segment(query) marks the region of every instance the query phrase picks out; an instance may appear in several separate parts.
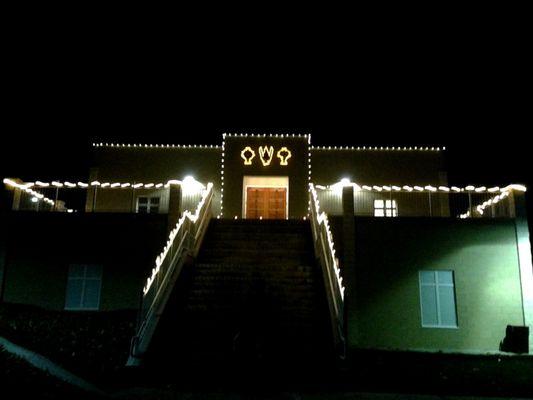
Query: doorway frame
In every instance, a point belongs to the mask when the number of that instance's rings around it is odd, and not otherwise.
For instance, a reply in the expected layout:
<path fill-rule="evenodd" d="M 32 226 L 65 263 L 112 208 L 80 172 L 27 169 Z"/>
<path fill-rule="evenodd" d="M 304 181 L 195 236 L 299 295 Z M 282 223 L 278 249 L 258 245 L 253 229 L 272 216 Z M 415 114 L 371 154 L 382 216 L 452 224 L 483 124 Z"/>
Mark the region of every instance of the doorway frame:
<path fill-rule="evenodd" d="M 270 188 L 285 189 L 286 193 L 286 210 L 285 208 L 286 218 L 284 219 L 289 219 L 289 176 L 254 176 L 246 175 L 243 176 L 242 213 L 241 215 L 243 219 L 247 219 L 246 213 L 247 207 L 247 194 L 248 188 Z"/>

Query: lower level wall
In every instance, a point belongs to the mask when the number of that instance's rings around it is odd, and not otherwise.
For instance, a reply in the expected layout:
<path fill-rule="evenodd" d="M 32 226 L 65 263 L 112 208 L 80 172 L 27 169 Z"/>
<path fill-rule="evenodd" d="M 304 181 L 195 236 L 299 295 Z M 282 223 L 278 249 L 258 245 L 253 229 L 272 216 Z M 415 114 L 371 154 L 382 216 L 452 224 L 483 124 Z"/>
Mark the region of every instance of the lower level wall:
<path fill-rule="evenodd" d="M 10 214 L 7 221 L 6 258 L 4 269 L 4 292 L 1 300 L 7 303 L 34 305 L 51 310 L 64 310 L 69 264 L 97 264 L 102 266 L 102 280 L 99 310 L 104 311 L 127 309 L 138 309 L 143 286 L 157 255 L 166 241 L 167 215 L 147 215 L 91 213 L 78 215 L 58 213 L 28 213 L 21 212 Z"/>
<path fill-rule="evenodd" d="M 353 268 L 352 275 L 348 276 L 346 300 L 348 316 L 348 342 L 351 347 L 448 350 L 467 351 L 497 351 L 504 336 L 507 325 L 524 325 L 514 220 L 473 220 L 402 218 L 356 218 L 356 265 L 343 268 Z M 422 327 L 418 271 L 423 270 L 454 270 L 458 325 L 456 329 Z"/>

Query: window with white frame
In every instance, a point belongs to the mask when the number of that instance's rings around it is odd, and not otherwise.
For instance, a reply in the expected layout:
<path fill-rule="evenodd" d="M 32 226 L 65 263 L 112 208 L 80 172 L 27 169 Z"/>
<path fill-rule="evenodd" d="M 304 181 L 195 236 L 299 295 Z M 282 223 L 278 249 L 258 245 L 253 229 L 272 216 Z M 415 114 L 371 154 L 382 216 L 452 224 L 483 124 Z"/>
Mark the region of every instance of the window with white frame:
<path fill-rule="evenodd" d="M 456 301 L 453 271 L 447 270 L 421 270 L 419 274 L 420 298 L 422 327 L 446 328 L 457 328 Z"/>
<path fill-rule="evenodd" d="M 398 214 L 397 205 L 396 200 L 383 200 L 374 200 L 374 217 L 396 217 Z"/>
<path fill-rule="evenodd" d="M 100 302 L 100 295 L 102 280 L 102 265 L 80 264 L 73 264 L 69 266 L 65 305 L 65 309 L 70 310 L 98 310 Z"/>
<path fill-rule="evenodd" d="M 160 205 L 160 197 L 153 197 L 141 196 L 137 198 L 137 212 L 146 214 L 155 213 L 159 213 Z"/>

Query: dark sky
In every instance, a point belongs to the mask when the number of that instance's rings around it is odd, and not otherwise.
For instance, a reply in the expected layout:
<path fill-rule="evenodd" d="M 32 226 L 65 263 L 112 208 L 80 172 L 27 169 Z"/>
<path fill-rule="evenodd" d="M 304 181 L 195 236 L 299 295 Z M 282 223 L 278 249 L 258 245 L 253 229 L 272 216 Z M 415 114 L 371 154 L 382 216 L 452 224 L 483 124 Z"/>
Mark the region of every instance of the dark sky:
<path fill-rule="evenodd" d="M 408 29 L 378 34 L 376 28 L 352 39 L 328 41 L 326 37 L 312 35 L 295 41 L 262 35 L 256 42 L 241 32 L 233 46 L 217 37 L 200 45 L 142 40 L 127 32 L 107 37 L 59 30 L 10 37 L 4 56 L 4 69 L 0 175 L 34 179 L 84 179 L 88 171 L 91 141 L 111 141 L 184 144 L 193 143 L 220 144 L 222 132 L 312 133 L 314 145 L 438 145 L 447 147 L 450 181 L 457 184 L 505 184 L 511 182 L 531 183 L 531 119 L 532 67 L 527 43 L 518 23 L 508 28 L 494 25 L 492 30 L 471 28 L 460 30 L 458 25 L 440 25 L 433 29 L 427 23 L 424 30 Z"/>

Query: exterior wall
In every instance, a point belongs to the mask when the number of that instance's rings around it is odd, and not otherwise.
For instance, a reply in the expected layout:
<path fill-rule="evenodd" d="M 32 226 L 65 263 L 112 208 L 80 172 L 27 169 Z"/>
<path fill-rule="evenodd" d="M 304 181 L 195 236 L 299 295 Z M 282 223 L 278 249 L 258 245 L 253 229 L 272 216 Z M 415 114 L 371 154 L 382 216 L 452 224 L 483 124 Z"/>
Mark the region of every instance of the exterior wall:
<path fill-rule="evenodd" d="M 447 179 L 442 151 L 404 151 L 392 150 L 388 151 L 382 150 L 339 150 L 311 149 L 312 181 L 317 184 L 326 185 L 335 183 L 346 177 L 359 184 L 378 185 L 447 185 Z"/>
<path fill-rule="evenodd" d="M 511 197 L 512 201 L 515 205 L 516 213 L 516 235 L 518 246 L 518 256 L 520 268 L 521 288 L 522 297 L 524 312 L 525 325 L 529 326 L 529 352 L 533 354 L 533 267 L 529 227 L 528 225 L 525 194 L 518 192 L 513 192 Z"/>
<path fill-rule="evenodd" d="M 421 349 L 441 349 L 463 351 L 497 351 L 507 325 L 524 325 L 524 319 L 521 294 L 515 225 L 514 220 L 472 220 L 399 218 L 393 219 L 355 218 L 356 259 L 350 286 L 347 282 L 346 302 L 348 311 L 348 342 L 351 347 L 357 346 L 377 348 Z M 423 269 L 445 269 L 454 271 L 458 325 L 458 329 L 422 328 L 421 324 L 418 271 Z M 337 221 L 333 224 L 333 233 L 339 238 L 341 223 Z"/>
<path fill-rule="evenodd" d="M 309 158 L 308 137 L 270 137 L 227 137 L 225 141 L 224 158 L 224 187 L 223 210 L 224 217 L 242 216 L 243 210 L 243 181 L 245 176 L 281 177 L 285 176 L 289 178 L 289 218 L 300 218 L 308 213 L 308 187 L 309 167 L 308 162 Z M 260 161 L 259 146 L 273 146 L 274 153 L 271 164 L 266 166 Z M 287 166 L 280 165 L 280 159 L 276 157 L 276 153 L 283 147 L 287 147 L 291 152 L 292 156 L 287 161 Z M 248 146 L 256 153 L 250 165 L 245 165 L 241 153 Z"/>
<path fill-rule="evenodd" d="M 103 146 L 94 148 L 94 160 L 90 175 L 90 181 L 97 180 L 101 182 L 121 182 L 164 183 L 172 179 L 182 179 L 189 174 L 202 183 L 212 182 L 214 186 L 214 214 L 220 213 L 221 165 L 224 158 L 224 217 L 242 216 L 242 184 L 244 176 L 289 176 L 289 216 L 300 217 L 307 214 L 307 189 L 310 159 L 312 170 L 311 181 L 316 184 L 327 185 L 337 182 L 345 176 L 360 184 L 381 185 L 447 185 L 443 155 L 442 151 L 364 150 L 327 150 L 320 148 L 309 148 L 308 137 L 277 137 L 273 136 L 259 137 L 226 136 L 222 141 L 225 146 L 223 158 L 222 146 L 186 147 Z M 131 187 L 123 190 L 106 191 L 98 190 L 96 211 L 130 212 L 135 205 Z M 270 166 L 263 166 L 259 158 L 258 146 L 274 146 L 276 153 L 283 145 L 291 150 L 292 156 L 286 167 L 280 165 L 275 153 Z M 240 153 L 245 146 L 251 146 L 256 153 L 251 166 L 244 165 Z M 448 215 L 447 202 L 433 198 L 433 215 Z M 430 215 L 428 203 L 420 200 L 416 205 L 416 212 L 424 211 L 424 215 Z M 403 215 L 412 215 L 409 207 L 415 203 L 411 200 L 401 205 Z M 89 212 L 93 206 L 93 190 L 88 190 L 86 208 Z"/>
<path fill-rule="evenodd" d="M 0 302 L 3 298 L 4 286 L 4 272 L 6 256 L 7 227 L 7 215 L 0 207 Z"/>
<path fill-rule="evenodd" d="M 142 288 L 156 257 L 166 239 L 167 217 L 162 215 L 87 214 L 29 213 L 11 213 L 7 221 L 9 234 L 7 241 L 7 252 L 5 270 L 5 289 L 3 298 L 4 302 L 28 304 L 54 310 L 64 309 L 68 269 L 70 263 L 91 263 L 103 265 L 102 284 L 100 302 L 100 310 L 105 311 L 121 309 L 138 309 Z"/>
<path fill-rule="evenodd" d="M 181 179 L 187 176 L 192 176 L 198 181 L 205 184 L 209 182 L 214 183 L 216 215 L 218 213 L 219 203 L 221 155 L 221 147 L 197 147 L 193 148 L 179 147 L 96 147 L 94 151 L 94 160 L 90 175 L 90 181 L 97 180 L 101 182 L 156 183 L 165 183 L 170 180 Z M 132 188 L 100 190 L 97 193 L 97 211 L 130 212 L 135 205 L 135 201 L 132 201 Z M 86 210 L 91 210 L 93 205 L 93 191 L 89 189 L 86 204 Z M 145 190 L 135 190 L 135 197 Z M 168 200 L 165 203 L 168 208 Z"/>
<path fill-rule="evenodd" d="M 448 194 L 444 193 L 434 193 L 424 192 L 422 193 L 386 191 L 378 192 L 354 191 L 354 215 L 361 216 L 374 216 L 374 200 L 392 200 L 396 202 L 396 207 L 398 216 L 403 217 L 415 216 L 450 217 L 450 199 Z M 324 211 L 329 215 L 337 216 L 342 214 L 342 186 L 335 189 L 318 189 L 317 193 L 321 208 Z M 468 202 L 466 202 L 460 210 L 462 214 L 468 209 Z"/>
<path fill-rule="evenodd" d="M 136 212 L 138 197 L 144 196 L 155 197 L 160 197 L 160 202 L 159 213 L 167 213 L 169 202 L 169 188 L 153 189 L 136 189 L 130 187 L 126 188 L 96 188 L 96 200 L 94 197 L 94 189 L 90 189 L 86 207 L 86 211 L 103 212 L 128 212 L 126 213 Z"/>

